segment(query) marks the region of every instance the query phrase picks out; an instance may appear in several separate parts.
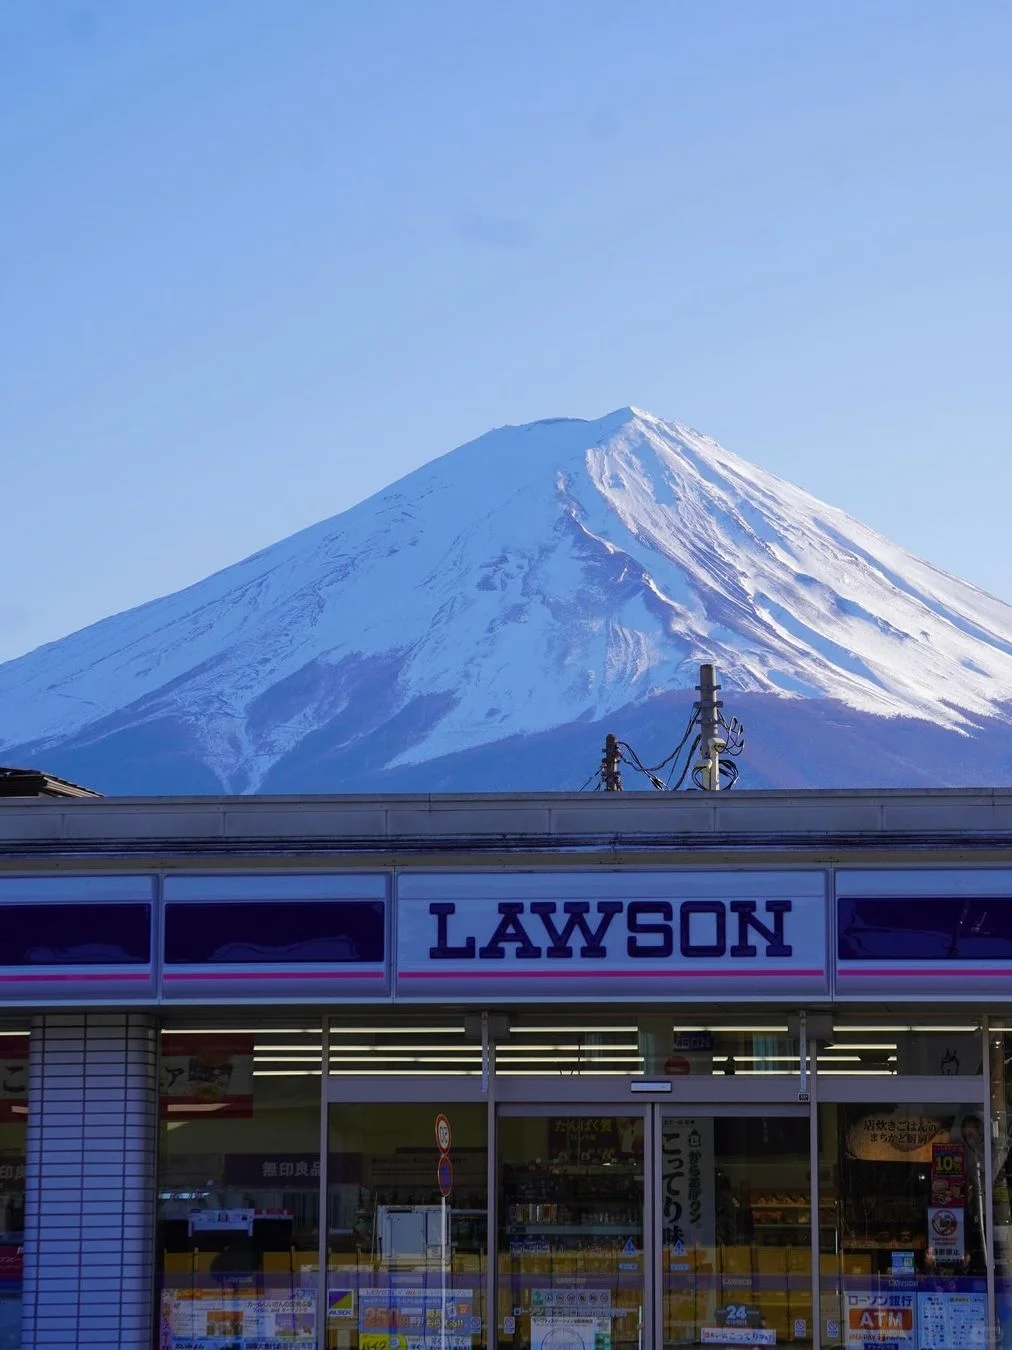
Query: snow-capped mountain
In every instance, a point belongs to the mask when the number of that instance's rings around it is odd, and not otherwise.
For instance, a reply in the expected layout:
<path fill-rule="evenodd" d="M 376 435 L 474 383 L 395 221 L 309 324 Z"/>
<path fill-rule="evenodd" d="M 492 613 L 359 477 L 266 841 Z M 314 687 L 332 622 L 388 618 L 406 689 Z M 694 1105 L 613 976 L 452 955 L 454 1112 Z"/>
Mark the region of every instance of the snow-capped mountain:
<path fill-rule="evenodd" d="M 672 746 L 691 703 L 700 660 L 717 662 L 727 708 L 749 722 L 752 747 L 742 762 L 743 786 L 924 784 L 1009 781 L 1012 762 L 1012 607 L 914 558 L 848 516 L 680 426 L 628 407 L 596 421 L 554 420 L 497 429 L 431 463 L 356 506 L 193 585 L 0 665 L 0 761 L 33 764 L 104 790 L 134 792 L 576 787 L 597 762 L 603 729 L 634 739 L 645 759 Z"/>

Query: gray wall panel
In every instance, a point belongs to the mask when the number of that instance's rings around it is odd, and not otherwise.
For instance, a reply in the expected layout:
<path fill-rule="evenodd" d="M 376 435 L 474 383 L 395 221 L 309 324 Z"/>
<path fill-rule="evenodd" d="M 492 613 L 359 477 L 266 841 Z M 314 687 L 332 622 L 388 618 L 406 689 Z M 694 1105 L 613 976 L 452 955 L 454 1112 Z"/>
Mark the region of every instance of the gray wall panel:
<path fill-rule="evenodd" d="M 68 1350 L 101 1345 L 126 1350 L 150 1350 L 152 1334 L 155 1177 L 157 1130 L 157 1039 L 154 1019 L 143 1013 L 81 1013 L 38 1016 L 32 1025 L 29 1064 L 22 1342 L 25 1350 Z"/>

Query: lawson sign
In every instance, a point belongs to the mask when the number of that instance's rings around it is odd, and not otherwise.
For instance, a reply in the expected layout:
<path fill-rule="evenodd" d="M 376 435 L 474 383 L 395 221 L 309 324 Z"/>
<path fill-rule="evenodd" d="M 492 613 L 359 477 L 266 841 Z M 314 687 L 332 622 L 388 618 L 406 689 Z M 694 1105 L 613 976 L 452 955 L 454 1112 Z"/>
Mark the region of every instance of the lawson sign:
<path fill-rule="evenodd" d="M 756 871 L 483 873 L 401 875 L 398 881 L 395 990 L 398 998 L 582 999 L 592 998 L 695 999 L 710 997 L 725 1000 L 829 994 L 827 876 L 821 871 Z"/>

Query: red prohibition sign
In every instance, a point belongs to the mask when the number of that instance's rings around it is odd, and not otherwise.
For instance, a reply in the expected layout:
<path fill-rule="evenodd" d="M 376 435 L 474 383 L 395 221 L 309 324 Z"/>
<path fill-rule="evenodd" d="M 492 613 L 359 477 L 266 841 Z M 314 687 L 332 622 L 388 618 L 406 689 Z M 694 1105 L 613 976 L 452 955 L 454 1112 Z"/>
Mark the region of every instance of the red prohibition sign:
<path fill-rule="evenodd" d="M 435 1120 L 435 1138 L 440 1153 L 444 1155 L 449 1152 L 452 1141 L 451 1127 L 446 1114 L 440 1113 Z"/>

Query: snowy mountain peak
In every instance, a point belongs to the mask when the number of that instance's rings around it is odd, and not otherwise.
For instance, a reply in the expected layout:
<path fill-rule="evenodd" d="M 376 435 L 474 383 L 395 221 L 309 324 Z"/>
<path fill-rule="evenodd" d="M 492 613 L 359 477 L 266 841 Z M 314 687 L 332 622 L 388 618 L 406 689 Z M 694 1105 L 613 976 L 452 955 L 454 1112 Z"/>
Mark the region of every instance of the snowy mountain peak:
<path fill-rule="evenodd" d="M 964 733 L 982 719 L 1003 718 L 1012 693 L 1012 608 L 921 562 L 850 518 L 692 431 L 630 406 L 593 421 L 559 419 L 497 429 L 415 471 L 360 504 L 193 585 L 0 666 L 0 751 L 7 760 L 34 760 L 59 773 L 62 764 L 174 758 L 184 783 L 246 791 L 297 780 L 299 765 L 314 764 L 318 780 L 339 787 L 344 762 L 366 758 L 377 774 L 603 719 L 677 689 L 691 696 L 700 660 L 717 661 L 725 690 L 765 698 L 821 700 L 860 716 L 909 717 Z"/>

